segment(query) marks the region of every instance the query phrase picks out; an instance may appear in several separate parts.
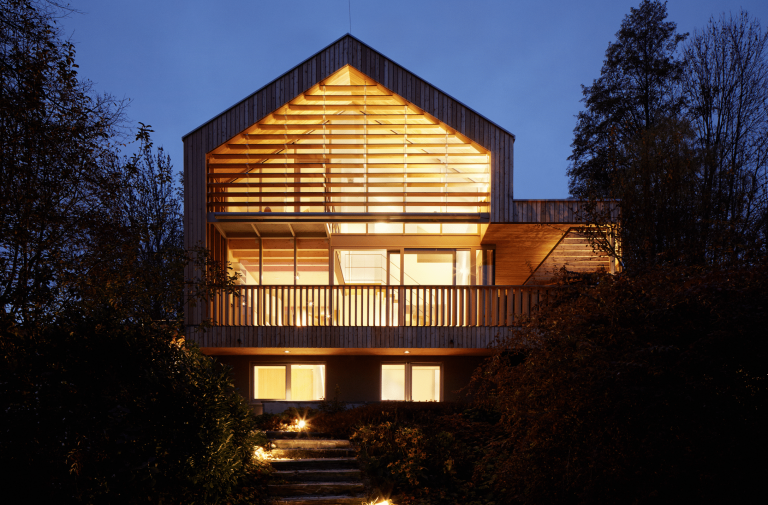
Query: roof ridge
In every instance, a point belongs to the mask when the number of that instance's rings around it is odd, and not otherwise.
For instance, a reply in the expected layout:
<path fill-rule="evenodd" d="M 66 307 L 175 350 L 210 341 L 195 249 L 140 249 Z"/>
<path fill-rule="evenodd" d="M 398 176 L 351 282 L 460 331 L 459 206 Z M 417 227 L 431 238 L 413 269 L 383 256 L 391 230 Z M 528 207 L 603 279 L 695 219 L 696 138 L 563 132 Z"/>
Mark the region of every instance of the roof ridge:
<path fill-rule="evenodd" d="M 337 44 L 346 38 L 352 39 L 363 46 L 398 66 L 410 74 L 426 83 L 440 93 L 454 101 L 500 130 L 511 136 L 515 140 L 515 135 L 488 118 L 441 89 L 429 82 L 419 76 L 364 42 L 350 33 L 345 34 L 290 68 L 254 91 L 248 95 L 199 125 L 181 137 L 183 140 L 217 118 L 225 114 L 231 110 L 239 106 L 275 82 L 292 72 L 331 47 Z M 379 81 L 370 76 L 364 71 L 358 68 L 350 62 L 349 54 L 347 54 L 345 63 L 332 71 L 331 74 L 340 69 L 345 65 L 349 65 L 365 75 L 377 82 Z M 442 120 L 452 128 L 456 128 L 456 126 Z M 264 118 L 261 118 L 253 123 L 254 124 Z M 409 101 L 408 97 L 402 97 Z"/>

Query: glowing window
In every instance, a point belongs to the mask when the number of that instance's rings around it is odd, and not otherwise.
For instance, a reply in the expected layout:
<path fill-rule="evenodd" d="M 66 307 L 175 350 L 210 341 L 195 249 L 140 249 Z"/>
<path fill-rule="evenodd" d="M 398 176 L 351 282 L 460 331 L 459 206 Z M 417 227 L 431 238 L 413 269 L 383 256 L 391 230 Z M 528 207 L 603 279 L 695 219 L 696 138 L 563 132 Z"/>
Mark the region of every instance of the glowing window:
<path fill-rule="evenodd" d="M 254 397 L 257 399 L 286 399 L 286 366 L 254 366 Z"/>
<path fill-rule="evenodd" d="M 405 400 L 405 364 L 382 364 L 382 400 L 397 400 L 401 401 Z"/>
<path fill-rule="evenodd" d="M 253 399 L 261 400 L 319 401 L 325 398 L 325 364 L 303 364 L 296 363 L 281 365 L 253 365 Z"/>
<path fill-rule="evenodd" d="M 441 365 L 434 363 L 421 363 L 417 364 L 407 363 L 384 363 L 381 370 L 381 400 L 402 401 L 441 401 Z"/>

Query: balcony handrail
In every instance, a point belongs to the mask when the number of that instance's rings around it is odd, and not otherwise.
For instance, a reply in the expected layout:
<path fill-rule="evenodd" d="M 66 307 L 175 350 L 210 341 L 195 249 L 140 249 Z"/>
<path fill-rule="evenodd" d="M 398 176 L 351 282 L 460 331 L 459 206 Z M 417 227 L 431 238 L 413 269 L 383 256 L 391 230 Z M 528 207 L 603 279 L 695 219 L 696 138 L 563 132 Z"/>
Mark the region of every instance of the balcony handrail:
<path fill-rule="evenodd" d="M 230 326 L 500 326 L 515 326 L 550 300 L 551 286 L 511 285 L 479 286 L 346 284 L 342 285 L 238 285 L 230 292 L 217 294 L 207 305 L 208 317 L 214 324 Z"/>

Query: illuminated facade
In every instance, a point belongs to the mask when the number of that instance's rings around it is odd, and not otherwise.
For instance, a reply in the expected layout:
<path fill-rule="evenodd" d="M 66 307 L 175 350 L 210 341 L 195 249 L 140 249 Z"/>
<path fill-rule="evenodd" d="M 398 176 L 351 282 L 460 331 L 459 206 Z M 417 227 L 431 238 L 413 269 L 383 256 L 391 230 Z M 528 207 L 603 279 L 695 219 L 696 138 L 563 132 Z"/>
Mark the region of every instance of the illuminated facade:
<path fill-rule="evenodd" d="M 562 267 L 578 271 L 614 268 L 612 259 L 595 254 L 578 232 L 578 202 L 566 200 L 513 200 L 513 156 L 514 136 L 348 34 L 233 107 L 185 136 L 185 238 L 187 246 L 207 246 L 216 260 L 230 263 L 241 278 L 235 294 L 220 295 L 187 310 L 187 335 L 209 353 L 234 366 L 236 385 L 259 408 L 282 410 L 289 401 L 315 401 L 339 391 L 340 399 L 352 402 L 382 400 L 442 401 L 455 399 L 453 392 L 464 384 L 495 338 L 507 336 L 518 320 L 546 299 L 552 272 Z"/>

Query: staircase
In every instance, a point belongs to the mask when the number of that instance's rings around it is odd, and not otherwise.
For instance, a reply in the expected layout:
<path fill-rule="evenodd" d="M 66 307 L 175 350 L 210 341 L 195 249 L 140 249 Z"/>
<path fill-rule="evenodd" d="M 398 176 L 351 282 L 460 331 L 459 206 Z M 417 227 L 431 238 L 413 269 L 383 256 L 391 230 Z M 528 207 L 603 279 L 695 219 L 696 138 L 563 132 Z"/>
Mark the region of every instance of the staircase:
<path fill-rule="evenodd" d="M 313 438 L 295 438 L 296 433 L 269 432 L 273 438 L 272 465 L 276 470 L 273 474 L 273 480 L 279 483 L 269 485 L 269 492 L 279 505 L 359 505 L 365 501 L 364 488 L 353 449 L 348 440 L 336 440 Z"/>

